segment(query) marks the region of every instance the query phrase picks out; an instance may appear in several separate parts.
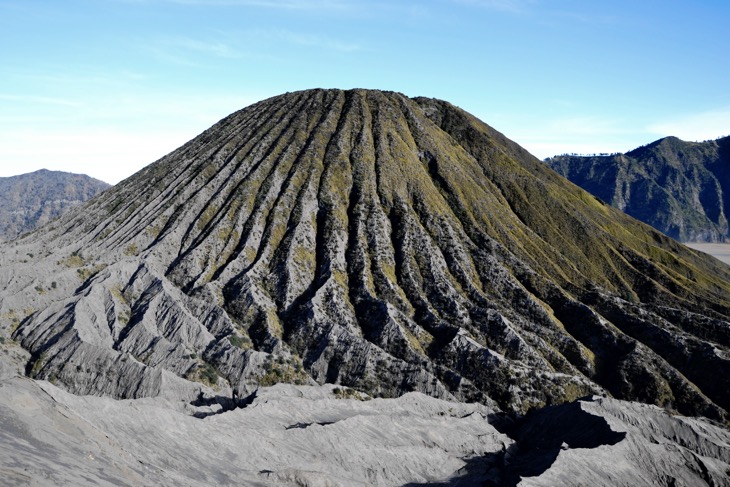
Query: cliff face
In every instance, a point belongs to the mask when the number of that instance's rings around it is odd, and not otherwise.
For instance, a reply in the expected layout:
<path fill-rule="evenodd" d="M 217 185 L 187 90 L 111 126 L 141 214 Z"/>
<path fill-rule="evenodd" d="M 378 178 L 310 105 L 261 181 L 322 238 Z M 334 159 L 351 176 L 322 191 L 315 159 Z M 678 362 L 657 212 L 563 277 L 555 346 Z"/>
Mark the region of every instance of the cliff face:
<path fill-rule="evenodd" d="M 160 396 L 193 404 L 236 405 L 259 386 L 277 383 L 345 385 L 375 396 L 398 396 L 414 390 L 437 398 L 478 401 L 495 408 L 519 413 L 595 393 L 656 404 L 686 413 L 723 420 L 730 409 L 730 268 L 688 249 L 580 190 L 490 127 L 447 102 L 376 91 L 311 90 L 274 97 L 229 116 L 189 143 L 35 234 L 0 247 L 0 323 L 32 354 L 26 373 L 53 382 L 74 393 L 129 398 Z"/>
<path fill-rule="evenodd" d="M 675 239 L 685 242 L 722 242 L 728 240 L 728 212 L 730 208 L 730 137 L 700 143 L 686 142 L 674 137 L 668 137 L 627 153 L 607 156 L 557 156 L 546 160 L 549 166 L 578 185 L 607 202 Z"/>
<path fill-rule="evenodd" d="M 111 186 L 103 182 L 83 175 L 54 171 L 40 170 L 35 172 L 11 177 L 0 178 L 0 240 L 11 240 L 22 234 L 44 225 L 75 207 L 89 200 Z"/>

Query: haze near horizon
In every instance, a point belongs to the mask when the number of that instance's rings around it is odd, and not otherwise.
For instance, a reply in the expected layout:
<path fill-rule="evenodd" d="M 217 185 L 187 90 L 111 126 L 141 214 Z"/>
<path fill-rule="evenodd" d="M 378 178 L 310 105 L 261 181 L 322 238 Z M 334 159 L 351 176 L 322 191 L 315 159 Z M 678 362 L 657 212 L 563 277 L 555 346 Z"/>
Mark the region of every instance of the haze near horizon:
<path fill-rule="evenodd" d="M 7 46 L 0 72 L 0 176 L 10 176 L 44 168 L 85 174 L 114 184 L 176 148 L 228 114 L 272 95 L 316 87 L 375 88 L 443 99 L 464 108 L 540 157 L 569 152 L 622 152 L 671 134 L 686 140 L 705 140 L 730 134 L 730 95 L 724 85 L 730 71 L 724 57 L 730 43 L 724 24 L 730 13 L 730 4 L 718 1 L 581 2 L 573 0 L 452 0 L 376 2 L 341 0 L 73 0 L 61 3 L 44 0 L 4 0 L 0 2 L 0 40 Z"/>

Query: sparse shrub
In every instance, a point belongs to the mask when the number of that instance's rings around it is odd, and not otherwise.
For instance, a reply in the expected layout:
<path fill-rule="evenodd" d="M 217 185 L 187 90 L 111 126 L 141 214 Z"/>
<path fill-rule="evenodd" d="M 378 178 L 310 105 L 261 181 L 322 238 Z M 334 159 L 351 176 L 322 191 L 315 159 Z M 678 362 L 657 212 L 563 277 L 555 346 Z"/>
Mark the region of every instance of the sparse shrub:
<path fill-rule="evenodd" d="M 77 274 L 78 272 L 79 278 L 83 281 L 85 281 L 91 277 L 94 276 L 107 267 L 107 264 L 101 264 L 91 267 L 84 267 L 77 269 Z"/>
<path fill-rule="evenodd" d="M 123 325 L 124 325 L 128 324 L 130 320 L 130 316 L 128 312 L 124 311 L 118 314 L 118 321 Z"/>
<path fill-rule="evenodd" d="M 338 399 L 355 399 L 360 401 L 364 401 L 369 400 L 369 397 L 354 389 L 336 387 L 332 389 L 333 395 Z"/>
<path fill-rule="evenodd" d="M 70 268 L 75 268 L 81 267 L 85 264 L 85 260 L 82 256 L 78 254 L 78 250 L 72 254 L 72 255 L 57 262 L 60 265 Z"/>
<path fill-rule="evenodd" d="M 44 365 L 45 358 L 45 354 L 42 353 L 35 361 L 33 364 L 30 376 L 32 377 L 36 377 L 36 375 L 40 372 Z"/>
<path fill-rule="evenodd" d="M 189 380 L 200 382 L 210 387 L 214 387 L 218 384 L 219 376 L 215 368 L 211 365 L 202 361 L 200 361 L 190 369 L 189 369 L 185 376 Z M 197 356 L 193 353 L 188 357 L 192 358 Z"/>
<path fill-rule="evenodd" d="M 217 384 L 218 380 L 218 375 L 215 370 L 211 365 L 206 363 L 200 371 L 200 377 L 202 381 L 212 386 L 213 385 Z"/>
<path fill-rule="evenodd" d="M 276 362 L 271 355 L 267 356 L 263 367 L 266 374 L 259 377 L 257 381 L 261 386 L 271 386 L 278 383 L 286 383 L 300 385 L 304 385 L 309 382 L 309 378 L 301 364 L 301 359 L 295 356 L 290 359 L 286 359 L 279 357 Z"/>
<path fill-rule="evenodd" d="M 161 230 L 160 226 L 156 225 L 152 225 L 145 229 L 145 233 L 150 237 L 152 238 L 156 238 L 160 235 L 161 231 Z"/>
<path fill-rule="evenodd" d="M 232 346 L 242 349 L 247 349 L 251 348 L 252 344 L 250 340 L 246 337 L 242 337 L 235 334 L 231 334 L 228 338 Z"/>

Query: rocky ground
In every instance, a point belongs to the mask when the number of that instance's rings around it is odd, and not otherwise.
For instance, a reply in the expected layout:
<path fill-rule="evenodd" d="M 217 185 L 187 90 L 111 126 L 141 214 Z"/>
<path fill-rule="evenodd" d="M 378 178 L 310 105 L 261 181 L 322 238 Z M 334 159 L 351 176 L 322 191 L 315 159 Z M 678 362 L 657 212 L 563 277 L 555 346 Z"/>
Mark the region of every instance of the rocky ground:
<path fill-rule="evenodd" d="M 137 486 L 141 485 L 184 486 L 251 485 L 331 486 L 468 485 L 578 486 L 659 485 L 673 486 L 730 485 L 730 435 L 727 430 L 704 420 L 672 416 L 657 407 L 595 397 L 539 411 L 516 423 L 482 405 L 447 402 L 413 392 L 397 399 L 371 399 L 354 391 L 329 385 L 320 387 L 281 385 L 261 389 L 244 408 L 197 418 L 180 405 L 160 399 L 117 400 L 91 396 L 74 396 L 45 381 L 35 381 L 18 375 L 1 359 L 0 366 L 0 472 L 3 485 Z"/>

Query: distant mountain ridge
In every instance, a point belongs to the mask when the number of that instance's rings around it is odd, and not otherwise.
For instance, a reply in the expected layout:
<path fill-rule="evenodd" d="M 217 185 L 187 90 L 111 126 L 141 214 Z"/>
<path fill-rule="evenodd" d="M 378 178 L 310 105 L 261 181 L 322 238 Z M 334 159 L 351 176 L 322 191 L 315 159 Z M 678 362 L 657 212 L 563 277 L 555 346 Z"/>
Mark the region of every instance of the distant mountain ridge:
<path fill-rule="evenodd" d="M 684 242 L 724 242 L 730 239 L 728 216 L 730 209 L 730 136 L 706 142 L 687 142 L 674 137 L 667 137 L 624 154 L 584 156 L 563 155 L 550 158 L 545 161 L 550 167 L 573 182 L 615 207 L 661 231 L 671 237 Z"/>
<path fill-rule="evenodd" d="M 89 200 L 111 185 L 85 175 L 42 169 L 34 172 L 10 177 L 0 178 L 0 240 L 11 240 L 22 234 L 45 224 L 78 205 Z"/>

